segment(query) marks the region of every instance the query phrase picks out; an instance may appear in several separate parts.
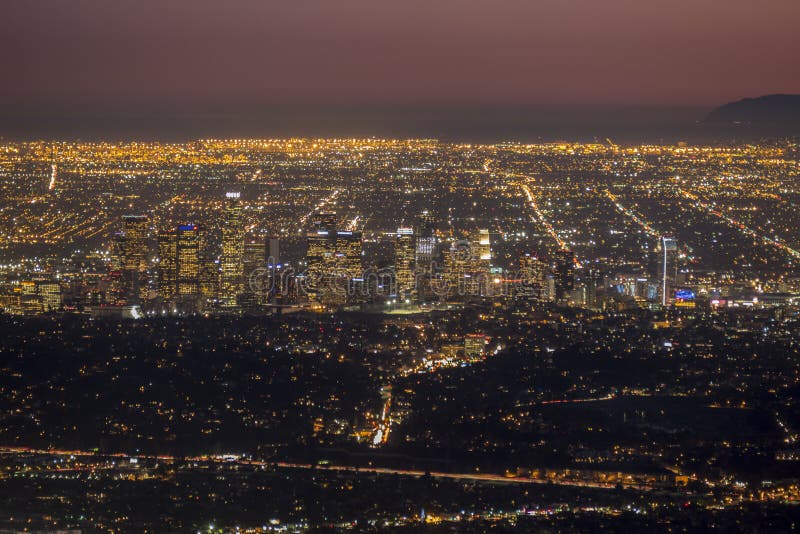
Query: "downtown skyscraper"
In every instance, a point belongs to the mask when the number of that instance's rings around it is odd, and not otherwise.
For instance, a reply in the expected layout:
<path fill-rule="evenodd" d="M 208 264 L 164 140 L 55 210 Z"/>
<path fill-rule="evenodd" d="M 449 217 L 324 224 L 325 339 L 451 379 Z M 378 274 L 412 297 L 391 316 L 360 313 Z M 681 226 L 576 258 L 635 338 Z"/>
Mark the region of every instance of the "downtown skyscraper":
<path fill-rule="evenodd" d="M 196 224 L 184 224 L 177 227 L 176 255 L 176 267 L 177 295 L 179 299 L 196 298 L 199 293 L 200 256 L 201 246 L 201 228 Z"/>
<path fill-rule="evenodd" d="M 177 233 L 174 229 L 158 231 L 158 289 L 161 299 L 165 302 L 171 302 L 175 299 L 177 292 Z"/>
<path fill-rule="evenodd" d="M 307 287 L 311 299 L 322 306 L 335 307 L 345 305 L 353 294 L 353 283 L 362 280 L 362 233 L 357 231 L 340 231 L 336 229 L 338 219 L 335 213 L 321 213 L 314 222 L 314 228 L 307 236 Z"/>
<path fill-rule="evenodd" d="M 126 300 L 136 302 L 146 299 L 147 294 L 147 280 L 146 275 L 148 255 L 148 245 L 147 241 L 149 228 L 149 218 L 144 215 L 123 215 L 123 232 L 120 238 L 120 263 L 122 279 L 122 291 Z"/>
<path fill-rule="evenodd" d="M 659 241 L 658 248 L 659 255 L 658 268 L 659 288 L 658 292 L 662 306 L 667 306 L 672 300 L 673 293 L 677 283 L 677 265 L 678 245 L 676 239 L 666 236 L 662 236 Z"/>
<path fill-rule="evenodd" d="M 414 270 L 416 245 L 414 232 L 412 228 L 404 228 L 402 227 L 397 229 L 395 240 L 395 266 L 396 292 L 401 299 L 410 300 L 415 290 L 415 275 Z"/>
<path fill-rule="evenodd" d="M 436 220 L 430 212 L 425 211 L 421 215 L 418 222 L 415 234 L 415 275 L 416 295 L 418 300 L 422 302 L 429 301 L 434 297 L 431 283 L 436 265 L 434 260 L 438 241 L 436 234 Z"/>
<path fill-rule="evenodd" d="M 242 209 L 239 192 L 226 192 L 222 231 L 221 279 L 220 290 L 220 307 L 233 310 L 238 307 L 237 300 L 244 291 L 244 274 L 243 270 L 244 248 L 244 228 L 242 218 Z"/>

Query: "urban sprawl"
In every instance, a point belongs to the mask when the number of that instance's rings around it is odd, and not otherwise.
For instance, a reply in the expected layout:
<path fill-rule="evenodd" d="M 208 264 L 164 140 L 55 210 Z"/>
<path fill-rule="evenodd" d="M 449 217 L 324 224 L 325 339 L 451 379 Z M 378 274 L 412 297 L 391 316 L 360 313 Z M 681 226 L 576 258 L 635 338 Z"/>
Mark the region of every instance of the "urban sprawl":
<path fill-rule="evenodd" d="M 0 483 L 7 497 L 0 530 L 296 532 L 321 527 L 340 530 L 413 532 L 443 527 L 479 533 L 496 526 L 562 530 L 611 528 L 662 531 L 738 528 L 755 520 L 766 529 L 793 529 L 800 517 L 800 146 L 790 140 L 713 146 L 562 143 L 473 145 L 424 140 L 338 139 L 241 139 L 178 143 L 0 142 Z"/>

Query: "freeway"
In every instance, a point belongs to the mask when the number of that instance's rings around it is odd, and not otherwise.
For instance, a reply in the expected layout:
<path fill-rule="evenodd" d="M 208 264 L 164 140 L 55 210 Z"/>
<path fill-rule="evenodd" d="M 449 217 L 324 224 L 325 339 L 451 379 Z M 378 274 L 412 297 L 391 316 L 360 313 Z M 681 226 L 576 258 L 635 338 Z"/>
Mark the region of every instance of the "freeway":
<path fill-rule="evenodd" d="M 101 453 L 92 451 L 47 449 L 37 449 L 25 447 L 0 447 L 0 455 L 23 454 L 95 458 L 99 460 L 105 459 L 122 460 L 156 460 L 170 463 L 180 460 L 190 462 L 212 463 L 270 468 L 326 471 L 373 475 L 405 476 L 418 478 L 425 476 L 442 479 L 493 484 L 545 484 L 600 489 L 612 489 L 616 487 L 647 491 L 655 489 L 652 485 L 638 483 L 616 482 L 603 482 L 557 479 L 545 479 L 477 472 L 463 473 L 453 473 L 382 467 L 370 467 L 335 465 L 329 465 L 261 460 L 253 459 L 242 455 L 224 454 L 180 458 L 168 455 L 157 455 L 114 453 Z M 102 470 L 101 466 L 93 470 Z"/>
<path fill-rule="evenodd" d="M 299 464 L 280 462 L 276 464 L 279 468 L 312 469 L 330 471 L 342 471 L 362 474 L 385 475 L 416 477 L 428 476 L 435 478 L 474 482 L 513 484 L 551 484 L 565 486 L 571 486 L 602 489 L 613 489 L 619 484 L 557 479 L 543 479 L 502 475 L 489 473 L 454 473 L 391 468 L 375 467 L 359 467 L 330 465 L 318 466 L 307 464 Z M 619 485 L 626 489 L 653 490 L 653 486 L 642 484 L 632 484 L 620 483 Z"/>

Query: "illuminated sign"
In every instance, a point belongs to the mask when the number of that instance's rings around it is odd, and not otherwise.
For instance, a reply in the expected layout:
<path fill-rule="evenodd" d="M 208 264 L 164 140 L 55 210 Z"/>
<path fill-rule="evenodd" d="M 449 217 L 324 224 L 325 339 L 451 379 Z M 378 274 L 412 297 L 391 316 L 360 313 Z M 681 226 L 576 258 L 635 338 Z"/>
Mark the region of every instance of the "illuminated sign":
<path fill-rule="evenodd" d="M 695 300 L 695 294 L 693 291 L 686 289 L 679 289 L 681 290 L 676 290 L 675 294 L 675 298 L 681 300 Z"/>

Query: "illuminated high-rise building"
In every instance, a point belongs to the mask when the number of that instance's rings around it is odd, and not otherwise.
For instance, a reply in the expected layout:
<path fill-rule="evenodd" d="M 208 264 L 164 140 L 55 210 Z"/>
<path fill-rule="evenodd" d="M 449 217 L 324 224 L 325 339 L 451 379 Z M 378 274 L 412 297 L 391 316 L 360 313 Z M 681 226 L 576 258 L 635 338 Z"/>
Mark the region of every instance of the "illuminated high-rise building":
<path fill-rule="evenodd" d="M 330 288 L 335 263 L 336 245 L 336 231 L 317 229 L 307 234 L 306 275 L 306 287 L 311 298 L 319 303 L 324 303 Z"/>
<path fill-rule="evenodd" d="M 414 265 L 416 249 L 415 236 L 412 228 L 398 228 L 395 238 L 395 274 L 397 289 L 397 293 L 401 298 L 410 299 L 415 289 Z"/>
<path fill-rule="evenodd" d="M 22 280 L 14 289 L 12 293 L 3 295 L 4 298 L 0 308 L 12 314 L 33 315 L 42 313 L 57 312 L 62 309 L 62 289 L 60 283 L 55 280 Z"/>
<path fill-rule="evenodd" d="M 437 242 L 436 233 L 436 227 L 435 220 L 431 214 L 426 211 L 420 216 L 416 232 L 416 254 L 415 259 L 418 265 L 429 265 L 433 260 L 434 255 Z"/>
<path fill-rule="evenodd" d="M 443 288 L 446 288 L 447 293 L 446 297 L 450 300 L 457 300 L 488 295 L 489 275 L 488 267 L 478 254 L 478 242 L 461 239 L 453 243 L 444 258 Z"/>
<path fill-rule="evenodd" d="M 243 269 L 246 281 L 249 274 L 256 270 L 267 266 L 266 243 L 265 239 L 249 239 L 245 241 L 243 251 Z"/>
<path fill-rule="evenodd" d="M 334 226 L 336 219 L 335 214 L 323 214 L 326 216 L 314 222 L 314 230 L 307 235 L 307 289 L 314 300 L 325 306 L 334 306 L 346 304 L 351 295 L 354 280 L 360 280 L 363 274 L 362 265 L 362 251 L 361 232 L 337 231 Z"/>
<path fill-rule="evenodd" d="M 147 280 L 146 275 L 147 267 L 148 245 L 147 241 L 149 228 L 149 221 L 147 216 L 141 215 L 123 215 L 123 232 L 121 238 L 121 255 L 122 291 L 127 300 L 137 301 L 146 297 L 147 291 Z"/>
<path fill-rule="evenodd" d="M 658 251 L 659 255 L 658 270 L 660 303 L 664 306 L 668 305 L 672 300 L 672 294 L 676 286 L 677 272 L 677 241 L 671 237 L 662 236 L 659 241 Z"/>
<path fill-rule="evenodd" d="M 582 277 L 582 283 L 586 292 L 585 305 L 587 308 L 594 309 L 598 308 L 597 293 L 602 283 L 603 273 L 596 267 L 590 267 Z"/>
<path fill-rule="evenodd" d="M 435 297 L 433 289 L 432 282 L 436 268 L 434 261 L 437 246 L 436 225 L 436 221 L 430 213 L 425 210 L 419 218 L 415 234 L 415 262 L 414 266 L 417 300 L 423 302 L 429 301 Z"/>
<path fill-rule="evenodd" d="M 477 255 L 479 260 L 487 265 L 490 265 L 492 259 L 490 233 L 488 229 L 478 229 L 477 244 Z"/>
<path fill-rule="evenodd" d="M 565 301 L 569 299 L 571 293 L 575 287 L 575 256 L 573 252 L 568 250 L 563 249 L 556 252 L 555 257 L 555 283 L 556 299 L 560 301 Z"/>
<path fill-rule="evenodd" d="M 536 303 L 541 303 L 547 301 L 547 264 L 535 255 L 527 254 L 520 259 L 520 267 L 519 278 L 521 282 L 520 294 L 519 296 L 530 300 Z"/>
<path fill-rule="evenodd" d="M 159 293 L 162 299 L 167 302 L 172 301 L 177 294 L 177 233 L 173 230 L 163 230 L 158 232 L 158 255 L 159 259 L 158 268 L 158 287 Z"/>
<path fill-rule="evenodd" d="M 362 259 L 363 253 L 362 236 L 361 232 L 339 231 L 336 234 L 336 242 L 335 269 L 350 279 L 359 278 L 363 275 L 362 268 Z"/>
<path fill-rule="evenodd" d="M 20 312 L 24 315 L 33 315 L 42 313 L 43 309 L 41 297 L 37 293 L 36 281 L 31 280 L 23 280 L 20 284 L 21 291 L 20 306 Z"/>
<path fill-rule="evenodd" d="M 336 245 L 336 231 L 317 230 L 307 234 L 307 245 L 306 262 L 309 273 L 317 275 L 329 271 L 335 263 Z"/>
<path fill-rule="evenodd" d="M 43 311 L 48 312 L 61 310 L 62 304 L 62 292 L 61 285 L 56 281 L 36 281 L 36 291 L 38 296 L 40 297 Z"/>
<path fill-rule="evenodd" d="M 457 296 L 462 296 L 465 290 L 464 283 L 464 277 L 467 271 L 469 259 L 472 253 L 470 242 L 466 240 L 460 240 L 451 244 L 450 248 L 444 253 L 444 268 L 442 278 L 443 283 L 439 290 L 440 295 L 448 299 L 453 299 Z"/>
<path fill-rule="evenodd" d="M 220 290 L 220 306 L 224 308 L 235 308 L 237 304 L 237 298 L 244 292 L 244 274 L 243 265 L 244 243 L 244 228 L 242 218 L 242 209 L 238 192 L 227 192 L 226 196 L 225 209 L 222 231 L 221 279 Z"/>
<path fill-rule="evenodd" d="M 309 271 L 316 272 L 328 272 L 335 266 L 337 247 L 337 217 L 335 213 L 320 213 L 314 218 L 312 231 L 307 234 L 307 264 Z"/>
<path fill-rule="evenodd" d="M 177 227 L 176 255 L 177 293 L 178 297 L 195 296 L 199 295 L 200 289 L 199 284 L 201 240 L 201 228 L 195 224 L 184 224 Z"/>

